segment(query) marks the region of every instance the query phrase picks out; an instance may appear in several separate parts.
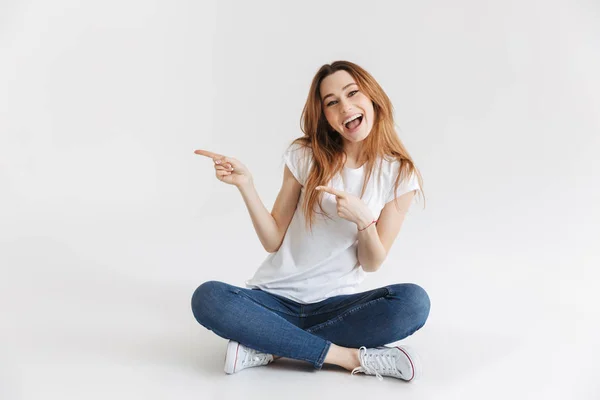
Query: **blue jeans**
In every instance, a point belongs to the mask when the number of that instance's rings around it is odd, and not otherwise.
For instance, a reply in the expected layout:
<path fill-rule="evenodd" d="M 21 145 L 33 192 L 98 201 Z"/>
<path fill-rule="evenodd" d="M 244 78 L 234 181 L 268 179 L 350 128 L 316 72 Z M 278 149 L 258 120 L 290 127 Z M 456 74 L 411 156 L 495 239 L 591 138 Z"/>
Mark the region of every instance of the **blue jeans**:
<path fill-rule="evenodd" d="M 430 302 L 428 295 L 420 286 L 411 283 L 395 284 L 360 293 L 334 296 L 317 303 L 301 304 L 281 296 L 275 295 L 259 289 L 250 289 L 238 287 L 217 281 L 207 281 L 197 288 L 192 297 L 192 309 L 194 316 L 199 323 L 219 336 L 236 341 L 250 348 L 273 355 L 310 362 L 317 369 L 321 369 L 328 351 L 332 343 L 342 347 L 359 348 L 364 345 L 368 348 L 381 346 L 400 340 L 412 334 L 424 325 L 429 314 Z"/>

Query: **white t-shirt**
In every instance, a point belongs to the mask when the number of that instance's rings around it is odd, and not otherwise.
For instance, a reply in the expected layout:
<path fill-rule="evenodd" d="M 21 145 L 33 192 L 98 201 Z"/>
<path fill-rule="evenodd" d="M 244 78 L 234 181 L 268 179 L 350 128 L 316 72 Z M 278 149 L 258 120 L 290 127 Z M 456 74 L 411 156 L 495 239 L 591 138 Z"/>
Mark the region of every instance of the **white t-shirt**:
<path fill-rule="evenodd" d="M 302 186 L 299 202 L 281 245 L 277 252 L 269 254 L 255 273 L 253 277 L 245 282 L 247 288 L 259 288 L 265 291 L 288 298 L 302 304 L 315 303 L 340 294 L 351 294 L 359 292 L 358 287 L 367 274 L 360 265 L 357 256 L 358 233 L 356 224 L 338 216 L 335 196 L 329 193 L 323 192 L 323 209 L 331 219 L 316 213 L 312 232 L 305 227 L 305 219 L 301 205 L 304 199 L 304 186 L 312 163 L 311 150 L 293 143 L 284 153 L 283 158 L 289 169 Z M 369 206 L 376 220 L 385 205 L 394 199 L 393 189 L 400 163 L 395 160 L 383 159 L 381 176 L 378 175 L 378 162 L 372 173 L 362 200 Z M 360 197 L 365 171 L 365 165 L 357 169 L 343 168 L 344 179 L 338 174 L 327 185 Z M 398 197 L 413 190 L 421 190 L 415 174 L 400 183 L 395 195 Z"/>

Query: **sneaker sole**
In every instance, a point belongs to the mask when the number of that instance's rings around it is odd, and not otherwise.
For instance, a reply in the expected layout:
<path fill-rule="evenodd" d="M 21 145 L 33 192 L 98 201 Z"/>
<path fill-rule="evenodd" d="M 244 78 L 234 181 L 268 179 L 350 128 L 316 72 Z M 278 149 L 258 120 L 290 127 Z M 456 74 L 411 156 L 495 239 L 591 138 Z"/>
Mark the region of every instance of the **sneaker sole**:
<path fill-rule="evenodd" d="M 394 346 L 406 355 L 413 368 L 413 376 L 409 379 L 405 381 L 409 382 L 415 380 L 420 379 L 422 375 L 422 365 L 421 360 L 416 351 L 412 347 L 408 346 Z"/>
<path fill-rule="evenodd" d="M 228 343 L 226 355 L 225 359 L 225 363 L 224 372 L 228 374 L 232 374 L 235 373 L 235 367 L 237 360 L 239 348 L 239 343 L 235 341 L 231 340 Z"/>

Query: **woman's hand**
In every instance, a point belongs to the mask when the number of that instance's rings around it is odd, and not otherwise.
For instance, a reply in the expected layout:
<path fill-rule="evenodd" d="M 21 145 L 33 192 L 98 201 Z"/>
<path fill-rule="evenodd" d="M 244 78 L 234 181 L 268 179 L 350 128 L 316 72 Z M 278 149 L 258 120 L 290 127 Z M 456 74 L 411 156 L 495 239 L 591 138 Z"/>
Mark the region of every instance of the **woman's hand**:
<path fill-rule="evenodd" d="M 368 206 L 359 198 L 346 192 L 323 186 L 319 186 L 315 189 L 336 195 L 337 209 L 338 216 L 347 220 L 355 223 L 360 230 L 370 224 L 374 220 L 372 212 Z"/>
<path fill-rule="evenodd" d="M 239 188 L 244 185 L 252 181 L 252 176 L 248 169 L 239 161 L 232 157 L 228 157 L 205 150 L 195 150 L 194 153 L 208 157 L 212 159 L 215 165 L 216 175 L 217 179 L 228 184 L 234 185 Z"/>

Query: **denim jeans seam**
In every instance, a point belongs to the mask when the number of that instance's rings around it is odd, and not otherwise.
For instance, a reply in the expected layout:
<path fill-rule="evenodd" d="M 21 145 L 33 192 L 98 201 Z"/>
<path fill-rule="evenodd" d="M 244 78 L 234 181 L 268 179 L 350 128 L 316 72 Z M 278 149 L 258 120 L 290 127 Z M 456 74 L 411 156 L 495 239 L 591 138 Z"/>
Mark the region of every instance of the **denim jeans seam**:
<path fill-rule="evenodd" d="M 365 307 L 366 307 L 377 301 L 385 300 L 385 297 L 380 297 L 375 299 L 374 299 L 350 309 L 343 313 L 329 320 L 315 326 L 305 329 L 307 332 L 313 333 L 321 329 L 338 322 L 342 320 L 349 315 L 353 314 L 353 313 L 358 311 Z"/>
<path fill-rule="evenodd" d="M 392 295 L 393 295 L 393 293 L 391 289 L 390 290 L 390 286 L 385 286 L 384 289 L 386 289 L 387 292 L 386 297 Z"/>
<path fill-rule="evenodd" d="M 332 342 L 326 339 L 326 343 L 321 353 L 318 358 L 316 363 L 315 366 L 317 369 L 321 369 L 324 363 L 324 361 L 329 350 L 331 346 Z"/>
<path fill-rule="evenodd" d="M 345 307 L 347 307 L 347 305 L 340 305 L 340 306 L 334 309 L 324 311 L 320 312 L 316 312 L 302 315 L 304 317 L 308 317 L 329 313 L 334 312 L 344 308 Z M 372 301 L 375 300 L 386 297 L 390 294 L 390 290 L 385 287 L 383 288 L 379 288 L 379 290 L 384 289 L 386 290 L 386 294 L 382 297 L 379 297 L 375 299 L 370 300 L 366 303 L 361 303 L 363 304 L 367 304 Z"/>
<path fill-rule="evenodd" d="M 298 317 L 298 315 L 284 311 L 272 308 L 257 301 L 251 297 L 247 295 L 242 291 L 237 291 L 236 294 L 242 295 L 247 299 L 271 311 L 276 312 L 280 312 L 287 315 L 295 317 Z"/>

